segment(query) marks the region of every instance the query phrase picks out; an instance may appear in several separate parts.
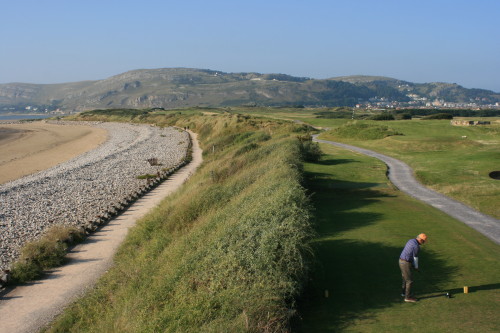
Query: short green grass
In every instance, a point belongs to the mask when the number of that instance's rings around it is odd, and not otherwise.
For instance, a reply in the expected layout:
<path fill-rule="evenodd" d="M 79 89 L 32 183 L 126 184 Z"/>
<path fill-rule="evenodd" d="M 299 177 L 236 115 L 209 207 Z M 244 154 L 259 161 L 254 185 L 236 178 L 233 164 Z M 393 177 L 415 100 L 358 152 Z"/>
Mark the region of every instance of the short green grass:
<path fill-rule="evenodd" d="M 414 120 L 410 121 L 387 121 L 383 122 L 359 121 L 362 123 L 384 125 L 404 135 L 391 136 L 377 140 L 366 140 L 362 138 L 347 138 L 337 135 L 335 130 L 325 132 L 320 137 L 327 140 L 339 141 L 374 150 L 402 160 L 412 166 L 418 179 L 424 184 L 438 191 L 461 201 L 489 215 L 500 218 L 500 210 L 498 204 L 500 196 L 500 181 L 490 178 L 488 173 L 500 169 L 500 125 L 466 127 L 462 126 L 452 126 L 448 120 Z"/>
<path fill-rule="evenodd" d="M 301 303 L 301 320 L 297 320 L 295 330 L 302 332 L 498 332 L 500 328 L 498 306 L 500 299 L 500 247 L 482 235 L 439 211 L 415 200 L 392 188 L 385 178 L 385 166 L 377 160 L 326 145 L 321 145 L 326 154 L 320 163 L 307 163 L 305 167 L 307 186 L 313 193 L 312 198 L 316 211 L 316 228 L 318 236 L 313 243 L 317 258 L 315 268 Z M 404 243 L 421 232 L 426 232 L 429 238 L 421 251 L 421 273 L 416 273 L 415 292 L 422 299 L 416 304 L 404 303 L 400 297 L 401 279 L 397 261 Z M 463 286 L 469 286 L 470 294 L 462 294 Z M 451 291 L 453 298 L 449 299 L 443 296 Z"/>

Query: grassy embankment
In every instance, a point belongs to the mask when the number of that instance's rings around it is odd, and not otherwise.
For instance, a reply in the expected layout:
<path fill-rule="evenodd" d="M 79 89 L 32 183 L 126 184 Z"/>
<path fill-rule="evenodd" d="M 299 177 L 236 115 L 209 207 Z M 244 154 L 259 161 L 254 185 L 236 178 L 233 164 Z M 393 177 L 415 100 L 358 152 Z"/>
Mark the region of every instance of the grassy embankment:
<path fill-rule="evenodd" d="M 286 330 L 290 319 L 295 313 L 295 298 L 300 293 L 307 270 L 308 244 L 311 235 L 309 203 L 304 189 L 301 185 L 303 145 L 297 138 L 308 130 L 305 126 L 255 119 L 236 115 L 192 116 L 165 113 L 106 115 L 115 113 L 83 114 L 79 119 L 136 121 L 187 127 L 198 133 L 204 153 L 204 163 L 184 186 L 138 223 L 131 231 L 116 255 L 114 267 L 100 281 L 95 289 L 72 305 L 47 331 L 54 332 L 96 331 L 103 332 L 148 332 L 159 331 L 196 332 L 281 331 Z"/>
<path fill-rule="evenodd" d="M 309 285 L 300 304 L 301 321 L 297 321 L 296 332 L 498 332 L 500 328 L 498 305 L 500 297 L 500 247 L 479 233 L 433 208 L 401 193 L 387 183 L 385 165 L 378 160 L 323 144 L 322 149 L 326 154 L 320 163 L 305 163 L 307 186 L 314 194 L 312 198 L 316 214 L 315 224 L 319 236 L 312 242 L 317 261 Z M 415 304 L 404 303 L 400 296 L 401 280 L 397 259 L 406 241 L 421 232 L 426 232 L 430 239 L 421 249 L 421 273 L 415 273 L 415 293 L 422 300 Z M 463 286 L 470 286 L 470 294 L 463 294 Z M 445 298 L 445 292 L 451 292 L 452 299 Z M 327 289 L 329 297 L 324 297 Z"/>

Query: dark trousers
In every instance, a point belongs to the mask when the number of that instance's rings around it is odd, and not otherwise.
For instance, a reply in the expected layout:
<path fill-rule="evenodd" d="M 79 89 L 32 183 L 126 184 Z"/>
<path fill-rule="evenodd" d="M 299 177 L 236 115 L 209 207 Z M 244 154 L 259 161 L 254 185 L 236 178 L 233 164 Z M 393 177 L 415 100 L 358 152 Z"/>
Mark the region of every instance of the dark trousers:
<path fill-rule="evenodd" d="M 403 260 L 399 259 L 399 265 L 402 275 L 402 288 L 404 295 L 405 293 L 405 298 L 409 298 L 411 295 L 411 288 L 413 283 L 412 270 L 411 272 L 412 265 L 411 263 Z"/>

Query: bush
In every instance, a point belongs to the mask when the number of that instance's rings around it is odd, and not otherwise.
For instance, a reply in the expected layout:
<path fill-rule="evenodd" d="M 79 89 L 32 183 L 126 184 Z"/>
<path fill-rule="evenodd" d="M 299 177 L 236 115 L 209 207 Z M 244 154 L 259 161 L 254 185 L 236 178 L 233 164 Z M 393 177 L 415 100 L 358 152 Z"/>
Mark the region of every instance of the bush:
<path fill-rule="evenodd" d="M 448 120 L 453 119 L 453 115 L 452 115 L 448 113 L 436 113 L 438 114 L 434 114 L 426 116 L 420 119 L 425 120 L 431 120 L 442 119 L 446 119 Z"/>
<path fill-rule="evenodd" d="M 322 153 L 321 149 L 318 143 L 310 141 L 301 141 L 301 150 L 302 156 L 304 161 L 311 162 L 317 162 L 321 159 Z"/>
<path fill-rule="evenodd" d="M 41 277 L 43 273 L 43 270 L 36 262 L 28 260 L 23 261 L 17 261 L 12 265 L 11 270 L 11 281 L 9 282 L 14 284 L 23 283 L 34 280 Z"/>
<path fill-rule="evenodd" d="M 68 246 L 80 242 L 84 239 L 84 233 L 75 227 L 59 226 L 54 226 L 46 232 L 44 236 L 37 240 L 26 243 L 21 250 L 21 254 L 18 260 L 12 265 L 11 274 L 13 283 L 23 283 L 33 280 L 42 276 L 44 270 L 62 265 L 64 262 L 66 253 Z"/>
<path fill-rule="evenodd" d="M 412 115 L 409 113 L 404 113 L 400 114 L 397 114 L 396 117 L 397 120 L 408 120 L 412 119 Z"/>
<path fill-rule="evenodd" d="M 366 140 L 371 140 L 382 139 L 389 136 L 399 135 L 403 135 L 402 133 L 388 127 L 387 126 L 375 125 L 364 123 L 355 122 L 350 122 L 328 132 L 334 136 L 336 136 L 343 138 L 355 139 Z"/>
<path fill-rule="evenodd" d="M 153 179 L 158 177 L 158 175 L 156 174 L 146 174 L 142 175 L 136 176 L 137 179 Z"/>
<path fill-rule="evenodd" d="M 394 116 L 392 114 L 385 112 L 382 113 L 377 115 L 375 115 L 370 117 L 369 120 L 375 120 L 379 121 L 388 120 L 395 120 Z"/>

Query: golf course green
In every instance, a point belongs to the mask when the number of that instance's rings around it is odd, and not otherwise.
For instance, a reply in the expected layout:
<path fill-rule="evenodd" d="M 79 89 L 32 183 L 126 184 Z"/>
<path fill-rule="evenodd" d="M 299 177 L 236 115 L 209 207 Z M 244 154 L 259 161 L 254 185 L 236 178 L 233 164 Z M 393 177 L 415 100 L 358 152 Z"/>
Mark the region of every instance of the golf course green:
<path fill-rule="evenodd" d="M 500 247 L 479 233 L 439 211 L 396 190 L 387 182 L 385 165 L 378 160 L 326 145 L 321 145 L 325 155 L 319 163 L 307 163 L 305 167 L 307 186 L 312 193 L 312 198 L 316 211 L 316 228 L 318 235 L 314 242 L 316 261 L 309 285 L 300 304 L 301 317 L 297 322 L 297 330 L 303 332 L 440 332 L 464 331 L 497 332 L 500 327 L 498 304 L 500 293 Z M 429 236 L 428 241 L 422 248 L 420 258 L 421 272 L 415 274 L 415 292 L 420 301 L 415 304 L 405 303 L 400 295 L 401 287 L 401 275 L 397 262 L 400 253 L 407 240 L 415 236 L 423 231 Z M 463 294 L 463 286 L 469 286 L 469 294 Z M 446 298 L 446 293 L 451 293 L 451 298 Z"/>

